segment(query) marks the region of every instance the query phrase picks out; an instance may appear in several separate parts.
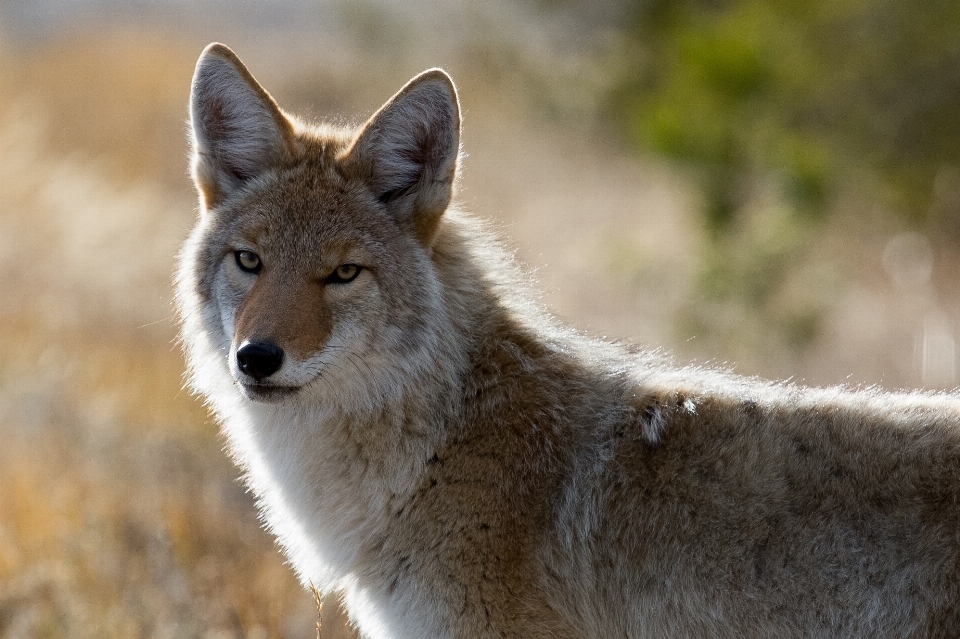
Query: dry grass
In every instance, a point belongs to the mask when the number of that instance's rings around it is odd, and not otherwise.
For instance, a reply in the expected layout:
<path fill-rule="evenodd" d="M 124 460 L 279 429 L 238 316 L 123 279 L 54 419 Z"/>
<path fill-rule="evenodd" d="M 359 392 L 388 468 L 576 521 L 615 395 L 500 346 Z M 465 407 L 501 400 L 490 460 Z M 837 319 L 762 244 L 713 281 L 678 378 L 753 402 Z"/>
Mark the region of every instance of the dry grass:
<path fill-rule="evenodd" d="M 9 637 L 189 637 L 193 636 L 302 637 L 312 618 L 308 600 L 258 525 L 248 496 L 234 480 L 235 472 L 221 453 L 219 440 L 198 404 L 179 390 L 180 357 L 165 343 L 140 340 L 138 335 L 77 330 L 52 337 L 26 328 L 4 332 L 2 348 L 8 355 L 3 370 L 0 468 L 0 630 Z"/>
<path fill-rule="evenodd" d="M 169 288 L 174 254 L 193 217 L 193 203 L 183 173 L 182 115 L 193 55 L 150 39 L 122 35 L 113 40 L 81 39 L 2 62 L 4 91 L 0 95 L 0 266 L 4 270 L 0 375 L 0 636 L 14 638 L 252 637 L 308 637 L 315 615 L 309 600 L 258 523 L 252 503 L 222 451 L 220 438 L 201 405 L 181 388 L 182 358 L 176 345 Z"/>
<path fill-rule="evenodd" d="M 194 200 L 185 176 L 183 122 L 190 75 L 199 46 L 162 34 L 122 32 L 74 36 L 31 51 L 0 54 L 0 270 L 3 274 L 0 323 L 0 636 L 13 638 L 310 637 L 318 614 L 310 595 L 298 585 L 268 536 L 260 531 L 252 501 L 242 489 L 202 406 L 181 388 L 182 359 L 174 343 L 170 282 L 176 250 L 193 221 Z M 751 350 L 754 332 L 702 345 L 678 330 L 677 316 L 693 297 L 700 237 L 690 214 L 691 192 L 677 176 L 580 134 L 537 121 L 509 95 L 497 95 L 493 81 L 463 65 L 462 95 L 467 107 L 464 141 L 468 152 L 463 194 L 466 204 L 497 220 L 546 288 L 545 302 L 590 331 L 678 349 L 681 353 L 747 361 L 746 371 L 837 382 L 851 366 L 856 380 L 909 386 L 923 381 L 915 343 L 924 339 L 924 316 L 957 307 L 955 285 L 909 291 L 892 288 L 881 267 L 883 248 L 896 229 L 870 227 L 870 222 L 842 220 L 804 267 L 830 283 L 847 276 L 834 286 L 823 338 L 802 351 Z M 369 95 L 387 96 L 405 72 L 381 71 L 362 87 L 351 85 L 352 65 L 306 72 L 298 79 L 271 85 L 269 69 L 253 69 L 287 104 L 318 104 L 345 114 L 375 107 Z M 335 601 L 324 601 L 323 639 L 337 639 L 344 626 Z M 957 328 L 954 314 L 940 312 L 942 335 L 949 341 Z M 843 270 L 859 263 L 853 278 Z"/>

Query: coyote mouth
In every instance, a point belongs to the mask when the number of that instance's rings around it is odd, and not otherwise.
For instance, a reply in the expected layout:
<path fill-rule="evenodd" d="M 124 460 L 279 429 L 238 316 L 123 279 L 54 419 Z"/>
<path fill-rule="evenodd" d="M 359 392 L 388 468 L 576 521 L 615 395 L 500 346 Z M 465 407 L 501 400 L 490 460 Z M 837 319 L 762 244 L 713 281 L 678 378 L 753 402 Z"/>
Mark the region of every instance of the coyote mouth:
<path fill-rule="evenodd" d="M 244 396 L 251 400 L 266 403 L 275 403 L 280 401 L 297 393 L 301 387 L 257 384 L 250 384 L 240 382 L 239 386 Z"/>

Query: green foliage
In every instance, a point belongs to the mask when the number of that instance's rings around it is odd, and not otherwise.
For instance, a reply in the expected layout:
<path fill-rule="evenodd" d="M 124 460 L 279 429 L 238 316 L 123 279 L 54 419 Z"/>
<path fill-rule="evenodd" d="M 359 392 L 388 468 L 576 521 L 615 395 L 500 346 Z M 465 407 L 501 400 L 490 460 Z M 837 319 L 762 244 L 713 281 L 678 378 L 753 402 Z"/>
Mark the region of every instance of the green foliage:
<path fill-rule="evenodd" d="M 892 188 L 899 212 L 919 220 L 928 214 L 934 177 L 943 167 L 960 164 L 960 4 L 953 0 L 926 0 L 919 4 L 888 0 L 656 0 L 636 4 L 627 34 L 626 62 L 614 93 L 615 111 L 632 139 L 641 147 L 700 165 L 714 184 L 708 189 L 713 197 L 730 200 L 713 206 L 738 208 L 749 194 L 737 191 L 738 178 L 760 174 L 781 180 L 790 199 L 807 212 L 822 211 L 836 193 L 837 179 L 849 168 L 868 169 Z"/>
<path fill-rule="evenodd" d="M 926 0 L 915 4 L 898 0 L 646 0 L 627 6 L 630 19 L 624 33 L 623 64 L 610 100 L 614 114 L 635 146 L 694 165 L 701 177 L 704 196 L 703 222 L 708 240 L 701 285 L 706 297 L 734 299 L 760 310 L 776 297 L 782 271 L 815 231 L 816 225 L 837 210 L 840 197 L 879 202 L 907 222 L 960 238 L 960 198 L 945 205 L 937 202 L 938 179 L 956 175 L 960 160 L 960 1 Z M 792 211 L 783 232 L 800 232 L 791 241 L 759 247 L 751 240 L 744 213 L 773 188 L 780 203 Z"/>

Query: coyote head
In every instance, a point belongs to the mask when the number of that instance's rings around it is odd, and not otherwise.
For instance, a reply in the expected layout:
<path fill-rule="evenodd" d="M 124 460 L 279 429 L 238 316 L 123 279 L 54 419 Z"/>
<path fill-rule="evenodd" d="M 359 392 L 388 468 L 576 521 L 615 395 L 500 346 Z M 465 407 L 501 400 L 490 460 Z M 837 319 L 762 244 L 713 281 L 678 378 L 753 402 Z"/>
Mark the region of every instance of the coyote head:
<path fill-rule="evenodd" d="M 278 402 L 302 394 L 335 396 L 351 388 L 368 402 L 384 398 L 428 366 L 442 348 L 447 318 L 435 265 L 434 240 L 453 191 L 458 162 L 460 114 L 455 86 L 444 72 L 434 68 L 414 78 L 357 130 L 309 126 L 284 113 L 229 48 L 213 43 L 198 60 L 191 92 L 192 174 L 200 196 L 200 223 L 185 247 L 179 293 L 186 331 L 194 321 L 209 340 L 206 358 L 213 357 L 246 397 L 257 402 Z"/>

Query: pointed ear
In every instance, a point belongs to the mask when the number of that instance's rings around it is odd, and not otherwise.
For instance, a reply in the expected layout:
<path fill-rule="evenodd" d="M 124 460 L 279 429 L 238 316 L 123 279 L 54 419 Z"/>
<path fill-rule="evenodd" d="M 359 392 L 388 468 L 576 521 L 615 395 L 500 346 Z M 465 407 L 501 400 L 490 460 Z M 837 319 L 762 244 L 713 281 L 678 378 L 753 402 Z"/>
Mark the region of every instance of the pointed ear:
<path fill-rule="evenodd" d="M 214 43 L 205 48 L 198 61 L 192 83 L 190 110 L 192 136 L 192 175 L 199 192 L 204 211 L 215 208 L 232 192 L 254 177 L 275 166 L 285 164 L 292 156 L 294 129 L 292 123 L 281 111 L 274 100 L 258 83 L 235 54 L 225 45 Z"/>
<path fill-rule="evenodd" d="M 456 89 L 450 77 L 441 69 L 431 69 L 413 78 L 367 122 L 343 159 L 345 171 L 366 181 L 372 191 L 399 223 L 410 228 L 425 245 L 429 245 L 441 216 L 451 201 L 459 157 L 460 113 Z"/>

